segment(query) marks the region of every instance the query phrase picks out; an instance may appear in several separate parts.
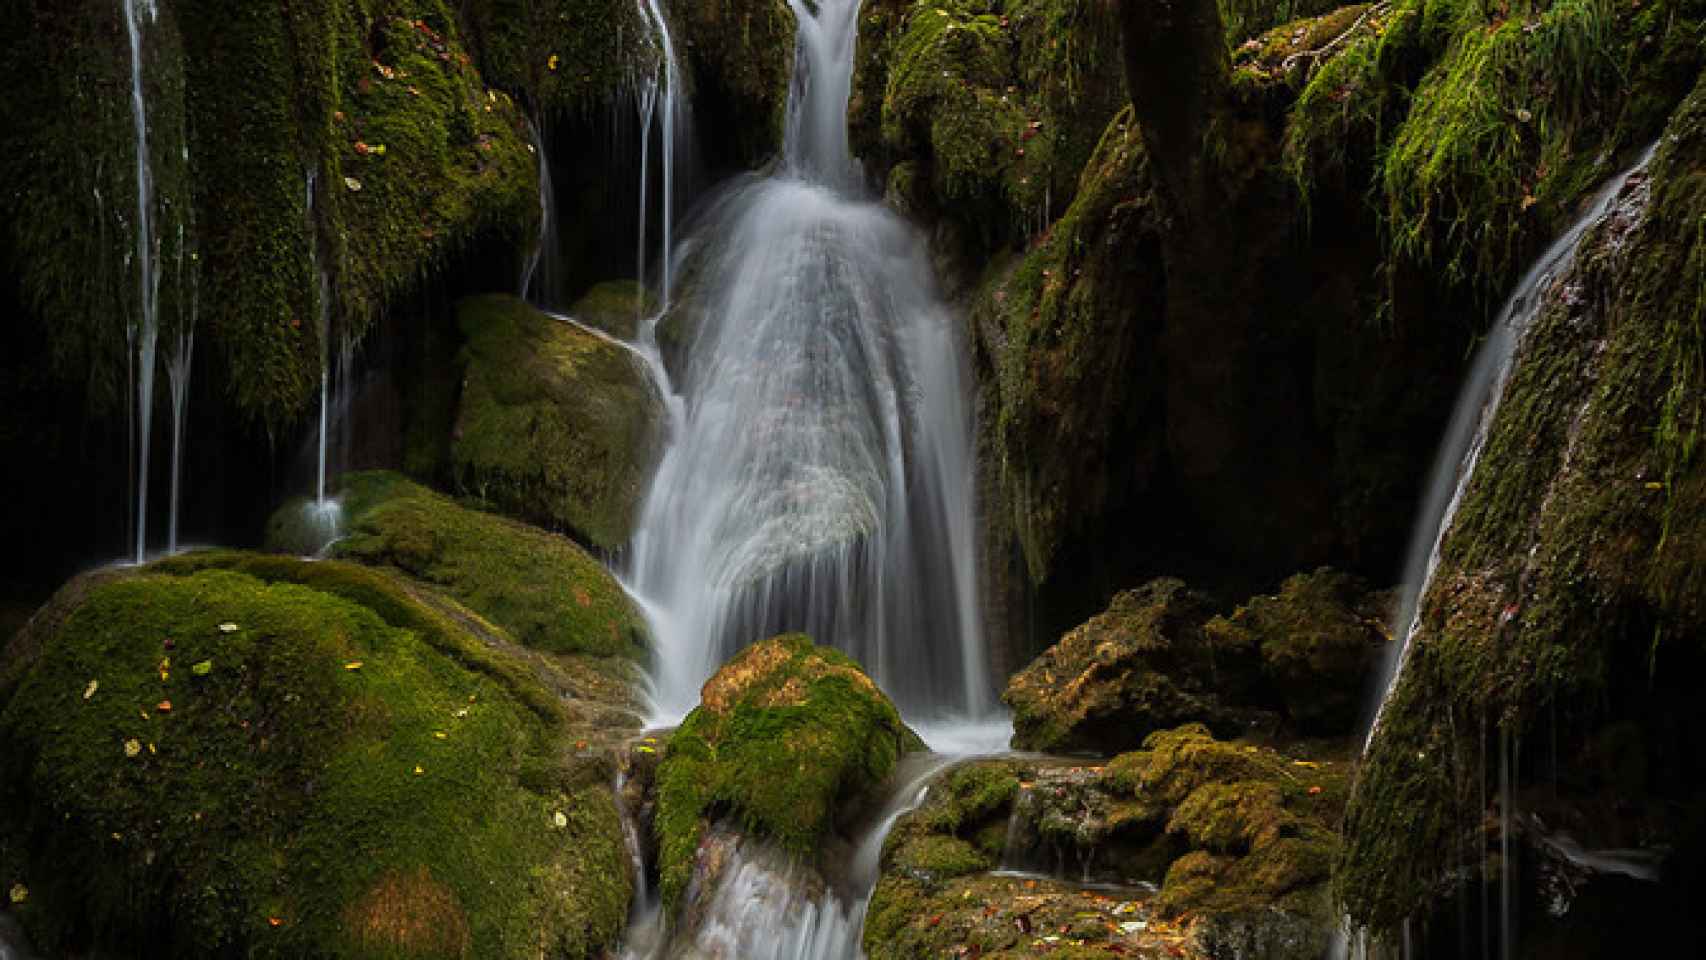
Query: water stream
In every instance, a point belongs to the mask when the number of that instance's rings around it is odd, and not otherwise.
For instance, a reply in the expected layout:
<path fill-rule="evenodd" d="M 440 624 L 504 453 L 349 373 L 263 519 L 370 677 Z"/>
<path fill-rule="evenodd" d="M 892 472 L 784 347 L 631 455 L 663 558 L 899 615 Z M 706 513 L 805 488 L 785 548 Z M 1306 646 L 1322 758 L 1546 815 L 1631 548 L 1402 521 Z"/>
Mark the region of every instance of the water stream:
<path fill-rule="evenodd" d="M 707 204 L 692 242 L 707 259 L 699 272 L 693 350 L 677 388 L 685 409 L 654 477 L 633 538 L 630 583 L 651 615 L 656 647 L 650 693 L 656 718 L 668 722 L 694 707 L 701 683 L 740 646 L 775 633 L 798 629 L 855 655 L 909 716 L 982 713 L 990 700 L 976 600 L 969 390 L 952 316 L 936 295 L 921 240 L 910 226 L 860 194 L 844 130 L 857 0 L 790 1 L 800 25 L 782 169 L 774 176 L 739 180 Z M 661 257 L 666 279 L 672 257 Z"/>
<path fill-rule="evenodd" d="M 154 217 L 154 189 L 144 75 L 143 33 L 146 21 L 152 23 L 157 16 L 156 0 L 124 0 L 124 13 L 131 54 L 131 103 L 134 132 L 136 192 L 136 258 L 139 287 L 138 309 L 129 329 L 129 344 L 135 351 L 137 483 L 135 521 L 135 562 L 146 562 L 147 511 L 156 348 L 158 339 L 158 240 Z"/>

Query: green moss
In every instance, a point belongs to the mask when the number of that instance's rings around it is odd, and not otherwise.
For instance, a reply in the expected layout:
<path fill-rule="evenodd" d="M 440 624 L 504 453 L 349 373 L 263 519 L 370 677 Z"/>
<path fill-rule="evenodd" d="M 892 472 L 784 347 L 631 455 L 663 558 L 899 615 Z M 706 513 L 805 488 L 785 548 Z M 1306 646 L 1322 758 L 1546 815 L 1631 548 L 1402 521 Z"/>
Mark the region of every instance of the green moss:
<path fill-rule="evenodd" d="M 1497 755 L 1530 731 L 1544 729 L 1562 770 L 1578 769 L 1574 757 L 1591 757 L 1602 730 L 1630 726 L 1641 763 L 1659 763 L 1675 773 L 1635 783 L 1567 782 L 1549 794 L 1577 809 L 1616 801 L 1618 824 L 1636 822 L 1651 836 L 1677 832 L 1674 810 L 1693 801 L 1684 783 L 1696 777 L 1669 747 L 1670 723 L 1689 725 L 1700 710 L 1691 677 L 1706 616 L 1706 579 L 1700 574 L 1703 471 L 1693 440 L 1703 419 L 1702 302 L 1696 269 L 1706 262 L 1706 182 L 1699 173 L 1706 150 L 1706 87 L 1699 87 L 1673 118 L 1647 175 L 1624 192 L 1619 211 L 1587 236 L 1573 269 L 1554 285 L 1526 337 L 1481 459 L 1446 539 L 1402 675 L 1386 707 L 1346 820 L 1349 842 L 1338 870 L 1337 890 L 1356 919 L 1388 934 L 1431 901 L 1442 875 L 1481 864 L 1473 833 L 1485 806 L 1473 787 L 1496 773 Z"/>
<path fill-rule="evenodd" d="M 644 622 L 614 578 L 593 558 L 571 541 L 510 520 L 470 509 L 391 473 L 358 473 L 345 476 L 339 493 L 346 536 L 332 547 L 332 556 L 395 569 L 439 588 L 506 629 L 518 642 L 541 651 L 631 657 L 643 653 Z"/>
<path fill-rule="evenodd" d="M 657 814 L 654 828 L 660 844 L 661 890 L 665 903 L 677 902 L 693 870 L 699 839 L 708 819 L 725 816 L 774 841 L 792 855 L 809 855 L 855 798 L 884 781 L 903 752 L 923 748 L 891 704 L 852 660 L 831 649 L 816 647 L 803 635 L 788 635 L 753 644 L 726 665 L 704 686 L 704 700 L 674 732 L 657 774 Z"/>
<path fill-rule="evenodd" d="M 657 311 L 656 297 L 635 281 L 604 281 L 594 286 L 576 302 L 569 312 L 577 320 L 620 339 L 633 341 L 638 323 L 643 317 Z"/>
<path fill-rule="evenodd" d="M 893 854 L 892 865 L 899 870 L 938 881 L 990 869 L 995 861 L 968 842 L 956 838 L 936 835 L 918 837 L 902 846 Z"/>
<path fill-rule="evenodd" d="M 459 488 L 476 497 L 543 526 L 568 529 L 595 546 L 615 549 L 628 539 L 660 439 L 661 405 L 636 358 L 624 347 L 538 311 L 513 296 L 488 296 L 463 301 L 457 312 L 467 343 L 462 355 L 466 368 L 451 454 Z"/>
<path fill-rule="evenodd" d="M 651 27 L 642 20 L 638 5 L 620 0 L 477 0 L 463 5 L 481 73 L 489 83 L 529 103 L 533 112 L 543 117 L 585 117 L 611 105 L 630 89 L 636 64 L 657 58 L 650 45 Z"/>
<path fill-rule="evenodd" d="M 1250 38 L 1283 24 L 1329 12 L 1338 5 L 1340 0 L 1227 0 L 1217 0 L 1229 44 L 1235 47 Z M 1300 44 L 1303 49 L 1313 49 L 1320 44 Z"/>
<path fill-rule="evenodd" d="M 555 764 L 560 715 L 525 668 L 376 573 L 351 566 L 229 554 L 200 555 L 67 588 L 77 594 L 53 629 L 36 639 L 27 668 L 0 710 L 5 817 L 0 817 L 0 844 L 32 893 L 19 915 L 39 945 L 53 952 L 149 942 L 176 955 L 332 956 L 345 957 L 533 956 L 541 947 L 573 957 L 593 955 L 617 936 L 630 898 L 619 824 L 607 791 L 530 790 L 521 784 L 524 768 Z"/>
<path fill-rule="evenodd" d="M 677 51 L 688 74 L 695 111 L 716 123 L 703 126 L 704 146 L 713 152 L 711 160 L 715 166 L 753 169 L 781 151 L 797 31 L 794 15 L 786 0 L 670 0 L 665 5 L 675 29 Z"/>
<path fill-rule="evenodd" d="M 1104 7 L 1079 0 L 955 0 L 949 3 L 922 2 L 870 4 L 861 14 L 859 59 L 850 114 L 856 148 L 885 167 L 911 163 L 928 187 L 928 211 L 953 218 L 984 248 L 1003 245 L 1042 228 L 1067 202 L 1107 120 L 1120 106 L 1116 31 Z"/>

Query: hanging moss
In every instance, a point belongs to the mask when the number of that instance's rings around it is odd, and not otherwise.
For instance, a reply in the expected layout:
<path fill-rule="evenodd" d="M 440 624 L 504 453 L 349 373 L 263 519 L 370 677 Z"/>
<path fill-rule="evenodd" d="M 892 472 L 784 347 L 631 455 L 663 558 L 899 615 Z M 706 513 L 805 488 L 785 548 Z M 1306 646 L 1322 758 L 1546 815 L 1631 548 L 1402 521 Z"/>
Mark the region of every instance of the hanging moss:
<path fill-rule="evenodd" d="M 13 679 L 0 690 L 0 855 L 31 896 L 13 909 L 39 947 L 57 954 L 118 948 L 147 956 L 508 957 L 597 955 L 618 936 L 631 894 L 617 812 L 604 784 L 575 786 L 558 759 L 562 711 L 517 658 L 469 634 L 454 611 L 440 613 L 382 574 L 350 566 L 228 554 L 194 556 L 159 566 L 74 580 L 8 659 Z"/>

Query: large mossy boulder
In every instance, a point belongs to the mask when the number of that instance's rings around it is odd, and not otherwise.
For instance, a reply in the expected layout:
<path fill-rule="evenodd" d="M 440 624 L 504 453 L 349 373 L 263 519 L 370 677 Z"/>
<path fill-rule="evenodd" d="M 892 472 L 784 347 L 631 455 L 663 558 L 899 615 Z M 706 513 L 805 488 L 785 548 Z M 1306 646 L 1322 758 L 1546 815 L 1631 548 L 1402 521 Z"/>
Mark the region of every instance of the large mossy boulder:
<path fill-rule="evenodd" d="M 463 353 L 466 371 L 450 449 L 459 488 L 525 520 L 553 529 L 566 529 L 594 547 L 613 549 L 628 539 L 662 435 L 662 403 L 636 357 L 626 348 L 568 322 L 543 314 L 515 297 L 494 295 L 466 300 L 458 308 L 459 323 L 467 341 Z"/>
<path fill-rule="evenodd" d="M 1699 685 L 1706 654 L 1706 464 L 1699 441 L 1706 418 L 1706 285 L 1706 81 L 1705 77 L 1671 119 L 1648 169 L 1627 182 L 1610 212 L 1588 231 L 1572 268 L 1545 285 L 1474 474 L 1469 478 L 1420 608 L 1416 630 L 1373 737 L 1347 820 L 1347 845 L 1335 879 L 1353 919 L 1393 939 L 1409 920 L 1456 909 L 1442 900 L 1500 865 L 1525 878 L 1555 829 L 1589 850 L 1646 848 L 1664 861 L 1658 880 L 1618 906 L 1620 936 L 1602 952 L 1642 947 L 1682 954 L 1700 946 L 1700 927 L 1687 912 L 1706 884 L 1706 834 L 1700 786 L 1706 779 L 1700 732 L 1706 725 Z M 1519 880 L 1513 906 L 1525 939 L 1581 941 L 1604 933 L 1571 918 L 1594 915 L 1589 907 L 1560 916 L 1538 886 Z M 1476 787 L 1491 781 L 1508 785 L 1495 800 Z M 1509 832 L 1489 840 L 1489 820 Z"/>
<path fill-rule="evenodd" d="M 1213 612 L 1207 599 L 1176 579 L 1161 579 L 1117 595 L 1105 611 L 1069 633 L 1011 679 L 1002 699 L 1013 709 L 1015 749 L 1113 754 L 1137 745 L 1148 733 L 1194 720 L 1205 722 L 1223 733 L 1234 736 L 1259 715 L 1249 708 L 1258 679 L 1256 655 L 1247 636 L 1203 629 Z"/>
<path fill-rule="evenodd" d="M 383 472 L 349 474 L 340 481 L 337 512 L 342 535 L 326 549 L 327 555 L 400 572 L 451 597 L 495 623 L 526 647 L 549 653 L 637 658 L 643 655 L 646 633 L 643 618 L 606 567 L 570 540 L 494 514 L 472 509 L 397 475 Z M 269 548 L 296 553 L 297 530 L 306 517 L 315 534 L 313 503 L 292 503 L 276 512 L 269 526 Z"/>
<path fill-rule="evenodd" d="M 480 637 L 467 626 L 479 617 L 445 598 L 429 605 L 396 576 L 350 564 L 224 553 L 191 555 L 139 569 L 98 572 L 75 580 L 9 645 L 0 678 L 0 871 L 14 895 L 13 913 L 48 955 L 171 957 L 509 958 L 600 955 L 621 932 L 631 894 L 620 822 L 606 781 L 577 772 L 562 745 L 566 724 L 559 702 L 499 631 Z"/>
<path fill-rule="evenodd" d="M 937 957 L 968 944 L 988 955 L 1026 955 L 1067 939 L 1081 957 L 1143 956 L 1317 958 L 1332 920 L 1327 877 L 1339 841 L 1334 829 L 1348 790 L 1347 762 L 1243 741 L 1217 741 L 1200 724 L 1154 733 L 1136 750 L 1097 767 L 1033 758 L 970 762 L 939 777 L 917 809 L 901 817 L 883 845 L 881 876 L 870 901 L 862 943 L 873 960 Z M 1023 881 L 994 873 L 995 866 L 1025 872 Z"/>
<path fill-rule="evenodd" d="M 815 646 L 808 637 L 796 634 L 772 638 L 747 647 L 704 684 L 701 703 L 672 735 L 657 774 L 656 832 L 660 846 L 661 889 L 665 904 L 677 903 L 693 873 L 701 838 L 713 820 L 728 819 L 797 858 L 814 855 L 825 838 L 884 782 L 902 755 L 924 746 L 903 723 L 896 708 L 854 661 L 832 649 Z"/>

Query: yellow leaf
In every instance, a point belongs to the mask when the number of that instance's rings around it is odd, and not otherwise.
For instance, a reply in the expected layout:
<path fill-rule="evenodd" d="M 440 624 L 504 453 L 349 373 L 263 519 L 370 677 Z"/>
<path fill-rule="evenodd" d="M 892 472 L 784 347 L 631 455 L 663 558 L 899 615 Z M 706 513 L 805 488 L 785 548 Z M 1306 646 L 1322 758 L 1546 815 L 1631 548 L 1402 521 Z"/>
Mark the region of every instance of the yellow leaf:
<path fill-rule="evenodd" d="M 9 893 L 10 901 L 14 904 L 23 904 L 28 898 L 28 891 L 24 884 L 20 883 L 15 883 L 11 888 Z"/>
<path fill-rule="evenodd" d="M 91 679 L 86 688 L 83 695 L 83 700 L 88 700 L 92 698 L 98 689 L 99 685 L 98 680 Z"/>
<path fill-rule="evenodd" d="M 433 735 L 436 739 L 441 740 L 447 740 L 447 734 L 442 731 L 435 731 Z"/>
<path fill-rule="evenodd" d="M 347 671 L 355 671 L 360 670 L 363 666 L 363 661 L 352 661 L 345 664 L 343 668 Z"/>
<path fill-rule="evenodd" d="M 126 741 L 123 746 L 124 751 L 126 758 L 133 758 L 140 754 L 142 748 L 140 743 L 137 739 L 133 738 Z"/>
<path fill-rule="evenodd" d="M 424 773 L 422 766 L 416 765 L 413 771 L 414 775 L 419 776 Z"/>
<path fill-rule="evenodd" d="M 550 71 L 556 71 L 560 60 L 559 56 L 555 54 L 552 54 L 547 61 L 547 66 Z"/>

